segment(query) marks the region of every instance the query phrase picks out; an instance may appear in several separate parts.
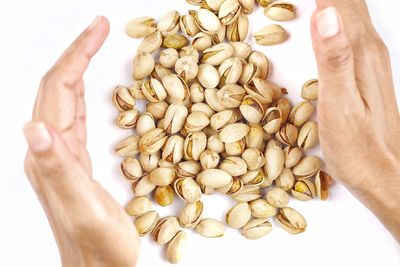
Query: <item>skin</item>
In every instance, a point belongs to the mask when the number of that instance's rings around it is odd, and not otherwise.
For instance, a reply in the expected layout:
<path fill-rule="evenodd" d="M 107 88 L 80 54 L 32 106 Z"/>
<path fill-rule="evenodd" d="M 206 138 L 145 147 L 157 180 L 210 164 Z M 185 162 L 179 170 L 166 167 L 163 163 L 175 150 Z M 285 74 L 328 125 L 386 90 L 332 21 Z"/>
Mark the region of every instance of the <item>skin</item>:
<path fill-rule="evenodd" d="M 388 51 L 372 25 L 365 2 L 361 0 L 318 0 L 318 8 L 311 21 L 312 39 L 319 71 L 319 88 L 318 115 L 320 142 L 329 173 L 348 188 L 357 197 L 379 218 L 396 239 L 400 242 L 400 211 L 395 204 L 400 202 L 400 168 L 398 164 L 400 157 L 400 145 L 396 141 L 400 136 L 400 118 L 396 101 Z M 99 17 L 89 28 L 85 30 L 42 79 L 31 122 L 25 126 L 24 131 L 29 146 L 25 166 L 27 175 L 47 215 L 59 248 L 63 266 L 135 266 L 140 252 L 140 242 L 133 223 L 123 209 L 92 177 L 90 158 L 86 149 L 86 131 L 83 75 L 91 59 L 100 48 L 109 33 L 109 24 L 105 18 Z M 339 32 L 328 38 L 321 36 L 317 30 L 318 18 L 327 7 L 334 7 L 340 22 Z"/>

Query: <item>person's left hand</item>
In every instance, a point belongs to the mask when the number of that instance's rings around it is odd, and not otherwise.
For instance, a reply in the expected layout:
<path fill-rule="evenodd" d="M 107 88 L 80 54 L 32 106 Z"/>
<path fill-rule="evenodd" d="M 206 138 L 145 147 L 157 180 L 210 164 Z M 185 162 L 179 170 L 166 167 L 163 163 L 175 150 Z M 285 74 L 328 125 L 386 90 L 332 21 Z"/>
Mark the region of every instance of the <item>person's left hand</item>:
<path fill-rule="evenodd" d="M 32 121 L 25 126 L 24 131 L 29 147 L 25 163 L 25 169 L 30 181 L 36 192 L 47 215 L 59 248 L 63 266 L 106 266 L 131 267 L 136 264 L 140 249 L 140 242 L 134 224 L 124 210 L 92 177 L 91 165 L 89 155 L 86 149 L 86 118 L 83 75 L 91 59 L 101 47 L 109 32 L 109 24 L 106 18 L 100 16 L 74 42 L 42 79 L 34 109 Z"/>

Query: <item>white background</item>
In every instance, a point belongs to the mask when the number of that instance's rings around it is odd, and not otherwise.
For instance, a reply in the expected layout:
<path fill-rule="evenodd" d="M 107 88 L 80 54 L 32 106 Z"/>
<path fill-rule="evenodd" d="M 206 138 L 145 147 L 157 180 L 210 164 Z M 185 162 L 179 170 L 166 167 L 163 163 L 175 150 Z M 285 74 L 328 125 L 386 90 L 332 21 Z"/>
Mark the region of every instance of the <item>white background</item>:
<path fill-rule="evenodd" d="M 176 9 L 184 13 L 190 6 L 183 0 L 123 0 L 117 1 L 85 0 L 52 1 L 48 0 L 15 0 L 6 2 L 2 0 L 0 11 L 1 40 L 0 45 L 0 119 L 1 126 L 0 137 L 0 266 L 60 266 L 58 252 L 45 216 L 23 172 L 23 159 L 26 148 L 21 131 L 23 124 L 30 119 L 31 110 L 41 76 L 51 65 L 66 47 L 91 21 L 98 14 L 106 15 L 111 21 L 111 33 L 104 47 L 94 59 L 86 76 L 89 138 L 89 150 L 93 160 L 95 178 L 123 205 L 131 196 L 129 185 L 121 177 L 117 167 L 121 159 L 112 154 L 112 148 L 115 142 L 130 133 L 117 129 L 112 123 L 117 114 L 110 100 L 113 87 L 118 84 L 129 84 L 130 61 L 139 42 L 125 37 L 123 30 L 126 21 L 136 16 L 149 15 L 159 17 L 169 9 Z M 373 215 L 356 200 L 341 186 L 337 184 L 333 187 L 331 199 L 327 202 L 314 201 L 303 203 L 292 201 L 291 205 L 302 212 L 308 220 L 308 228 L 305 234 L 292 236 L 276 227 L 269 236 L 257 241 L 248 241 L 234 231 L 229 229 L 223 239 L 205 239 L 190 233 L 188 241 L 188 252 L 181 266 L 244 266 L 248 265 L 291 266 L 396 266 L 400 266 L 399 247 L 389 234 Z M 271 60 L 273 67 L 272 79 L 288 87 L 292 101 L 297 101 L 302 82 L 317 75 L 310 42 L 309 19 L 315 7 L 314 1 L 292 0 L 298 6 L 299 18 L 294 21 L 283 23 L 291 34 L 290 41 L 276 47 L 256 48 L 263 51 Z M 400 36 L 396 29 L 400 23 L 398 12 L 400 5 L 397 0 L 368 1 L 376 25 L 391 53 L 397 88 L 400 88 L 400 50 Z M 163 249 L 144 237 L 140 266 L 170 266 L 165 260 Z M 230 204 L 224 197 L 206 197 L 206 215 L 220 219 Z M 269 23 L 259 10 L 251 18 L 252 25 L 257 29 Z M 164 216 L 169 212 L 161 211 Z"/>

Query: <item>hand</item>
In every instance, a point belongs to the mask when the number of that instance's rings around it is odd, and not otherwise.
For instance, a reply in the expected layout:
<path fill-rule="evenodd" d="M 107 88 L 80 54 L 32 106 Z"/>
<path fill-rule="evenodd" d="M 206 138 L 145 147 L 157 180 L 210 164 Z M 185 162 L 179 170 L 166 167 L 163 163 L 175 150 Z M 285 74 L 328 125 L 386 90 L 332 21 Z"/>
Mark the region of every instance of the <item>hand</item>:
<path fill-rule="evenodd" d="M 396 101 L 388 51 L 372 24 L 365 1 L 361 0 L 317 0 L 318 9 L 313 16 L 311 26 L 315 53 L 319 71 L 319 86 L 318 115 L 321 147 L 329 172 L 352 191 L 366 206 L 370 208 L 394 235 L 400 242 L 400 211 L 397 206 L 400 201 L 400 137 L 400 119 Z"/>
<path fill-rule="evenodd" d="M 140 251 L 139 239 L 133 223 L 123 209 L 92 177 L 90 158 L 86 149 L 86 115 L 84 97 L 84 85 L 82 77 L 92 56 L 99 50 L 109 33 L 109 23 L 104 17 L 99 17 L 81 34 L 43 78 L 39 90 L 33 113 L 33 120 L 25 126 L 24 131 L 29 146 L 29 150 L 26 157 L 25 168 L 30 181 L 35 190 L 48 218 L 58 245 L 63 266 L 106 266 L 131 267 L 135 265 Z"/>

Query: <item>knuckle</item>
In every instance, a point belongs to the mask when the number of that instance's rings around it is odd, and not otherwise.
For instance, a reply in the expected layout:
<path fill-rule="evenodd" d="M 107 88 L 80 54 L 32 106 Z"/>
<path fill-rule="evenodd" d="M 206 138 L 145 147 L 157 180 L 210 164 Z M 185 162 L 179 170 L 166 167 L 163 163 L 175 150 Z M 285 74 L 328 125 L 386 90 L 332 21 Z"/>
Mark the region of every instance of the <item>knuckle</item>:
<path fill-rule="evenodd" d="M 55 160 L 44 164 L 40 169 L 42 175 L 46 176 L 44 177 L 49 177 L 56 178 L 63 177 L 66 171 L 64 166 L 59 160 Z"/>
<path fill-rule="evenodd" d="M 330 71 L 335 72 L 341 72 L 347 69 L 352 58 L 352 50 L 349 44 L 341 47 L 332 49 L 327 51 L 324 58 L 324 62 L 326 66 Z"/>

